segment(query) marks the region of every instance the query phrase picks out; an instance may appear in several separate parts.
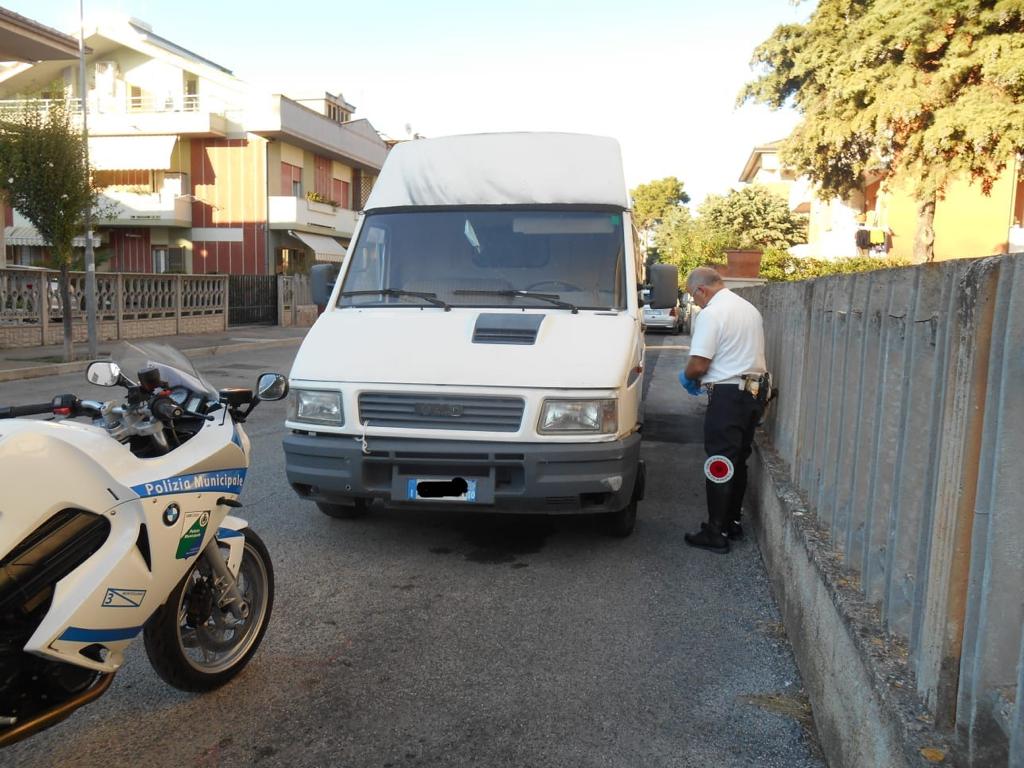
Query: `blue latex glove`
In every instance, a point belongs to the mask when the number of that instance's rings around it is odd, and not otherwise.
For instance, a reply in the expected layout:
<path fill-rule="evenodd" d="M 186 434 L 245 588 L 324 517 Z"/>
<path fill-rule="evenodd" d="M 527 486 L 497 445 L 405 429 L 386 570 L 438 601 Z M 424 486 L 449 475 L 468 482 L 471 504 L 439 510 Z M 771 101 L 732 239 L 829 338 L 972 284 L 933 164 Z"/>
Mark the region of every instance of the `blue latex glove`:
<path fill-rule="evenodd" d="M 690 394 L 694 396 L 699 396 L 702 392 L 702 388 L 700 382 L 689 378 L 685 376 L 685 372 L 681 371 L 678 375 L 680 383 L 685 390 Z"/>

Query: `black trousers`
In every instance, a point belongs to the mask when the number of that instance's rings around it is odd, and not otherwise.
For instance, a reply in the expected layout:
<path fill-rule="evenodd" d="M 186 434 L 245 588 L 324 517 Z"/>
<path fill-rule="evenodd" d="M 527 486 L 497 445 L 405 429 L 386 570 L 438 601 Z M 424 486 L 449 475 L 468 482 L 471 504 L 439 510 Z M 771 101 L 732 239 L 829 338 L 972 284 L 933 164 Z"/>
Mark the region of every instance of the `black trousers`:
<path fill-rule="evenodd" d="M 741 507 L 747 484 L 747 461 L 751 453 L 754 433 L 763 411 L 761 402 L 735 385 L 726 384 L 715 387 L 709 394 L 709 403 L 704 422 L 704 443 L 709 462 L 705 472 L 709 524 L 723 531 L 729 522 L 740 520 Z M 730 479 L 723 479 L 730 462 L 732 466 Z M 712 457 L 724 457 L 728 462 L 717 461 Z"/>

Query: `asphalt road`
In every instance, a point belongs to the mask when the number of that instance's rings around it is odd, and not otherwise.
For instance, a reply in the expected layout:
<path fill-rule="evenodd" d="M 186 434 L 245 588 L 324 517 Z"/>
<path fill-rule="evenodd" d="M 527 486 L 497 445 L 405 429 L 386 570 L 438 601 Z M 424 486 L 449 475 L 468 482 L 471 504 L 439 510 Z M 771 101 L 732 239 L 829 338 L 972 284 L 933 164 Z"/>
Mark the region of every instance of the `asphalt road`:
<path fill-rule="evenodd" d="M 269 546 L 277 577 L 276 605 L 265 641 L 250 666 L 229 686 L 206 696 L 181 693 L 165 685 L 148 666 L 141 640 L 132 647 L 108 694 L 42 735 L 0 752 L 2 766 L 355 766 L 822 766 L 800 716 L 807 714 L 800 681 L 756 545 L 748 538 L 726 557 L 688 549 L 682 533 L 697 527 L 704 514 L 700 425 L 703 403 L 683 393 L 675 378 L 687 355 L 685 335 L 649 337 L 647 418 L 643 454 L 648 463 L 648 486 L 635 533 L 626 540 L 609 539 L 586 517 L 516 517 L 378 510 L 356 522 L 330 519 L 294 495 L 285 481 L 281 444 L 284 403 L 264 403 L 247 424 L 255 449 L 241 511 Z M 261 370 L 289 370 L 293 348 L 200 359 L 197 366 L 218 386 L 250 385 Z M 79 375 L 0 384 L 0 404 L 35 401 L 63 391 L 88 391 Z"/>

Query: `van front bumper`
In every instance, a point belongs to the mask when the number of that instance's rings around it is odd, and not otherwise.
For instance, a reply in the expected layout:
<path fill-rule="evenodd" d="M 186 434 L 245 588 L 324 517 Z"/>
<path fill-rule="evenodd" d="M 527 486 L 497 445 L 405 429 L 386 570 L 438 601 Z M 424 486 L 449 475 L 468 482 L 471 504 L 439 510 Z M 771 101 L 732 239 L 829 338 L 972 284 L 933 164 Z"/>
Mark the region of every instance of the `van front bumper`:
<path fill-rule="evenodd" d="M 636 433 L 617 441 L 597 443 L 518 443 L 370 437 L 365 453 L 360 438 L 295 432 L 284 437 L 287 481 L 301 497 L 323 502 L 343 504 L 358 499 L 382 499 L 387 505 L 450 509 L 457 506 L 484 510 L 550 514 L 614 512 L 623 508 L 634 498 L 643 498 L 643 472 L 640 457 L 640 435 Z M 450 481 L 460 479 L 472 483 L 474 500 L 409 498 L 420 481 Z"/>

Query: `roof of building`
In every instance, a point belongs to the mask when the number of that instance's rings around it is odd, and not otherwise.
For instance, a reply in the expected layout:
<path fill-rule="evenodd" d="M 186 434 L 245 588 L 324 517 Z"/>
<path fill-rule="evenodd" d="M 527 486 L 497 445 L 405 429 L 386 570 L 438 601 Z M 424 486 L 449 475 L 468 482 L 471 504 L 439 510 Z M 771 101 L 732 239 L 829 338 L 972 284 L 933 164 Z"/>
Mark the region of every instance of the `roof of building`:
<path fill-rule="evenodd" d="M 209 78 L 214 79 L 229 87 L 243 88 L 247 86 L 228 69 L 216 63 L 154 33 L 151 27 L 143 21 L 118 15 L 111 15 L 88 27 L 85 31 L 87 46 L 86 52 L 91 54 L 90 59 L 98 59 L 121 47 L 132 49 L 152 58 L 165 58 Z M 17 65 L 0 72 L 0 83 L 12 85 L 12 89 L 5 88 L 5 98 L 9 98 L 16 93 L 41 89 L 47 84 L 60 77 L 61 69 L 66 65 L 58 61 L 38 60 Z M 77 39 L 64 36 L 73 41 L 77 58 Z"/>
<path fill-rule="evenodd" d="M 286 88 L 282 90 L 286 96 L 299 103 L 306 104 L 309 102 L 316 103 L 320 103 L 327 102 L 338 106 L 350 113 L 355 112 L 357 108 L 352 103 L 347 102 L 340 91 L 336 94 L 326 91 L 319 93 L 312 93 L 308 89 L 298 90 L 290 88 Z"/>
<path fill-rule="evenodd" d="M 495 133 L 457 136 L 401 142 L 392 148 L 365 207 L 366 210 L 414 206 L 525 205 L 570 204 L 612 206 L 626 210 L 629 205 L 618 142 L 611 138 L 570 133 Z"/>
<path fill-rule="evenodd" d="M 761 158 L 764 154 L 777 153 L 785 139 L 779 139 L 753 148 L 743 168 L 739 181 L 744 182 L 750 182 L 754 177 L 760 164 Z"/>
<path fill-rule="evenodd" d="M 230 75 L 234 74 L 231 70 L 183 47 L 166 38 L 156 34 L 150 25 L 138 19 L 133 18 L 128 20 L 128 25 L 136 32 L 142 36 L 149 42 L 168 51 L 177 55 L 219 70 L 224 73 Z"/>
<path fill-rule="evenodd" d="M 367 119 L 358 119 L 340 123 L 330 119 L 320 112 L 280 94 L 275 94 L 270 99 L 267 109 L 256 112 L 246 120 L 246 130 L 265 137 L 284 140 L 291 144 L 372 172 L 379 171 L 387 154 L 387 146 Z"/>
<path fill-rule="evenodd" d="M 4 8 L 0 7 L 0 61 L 24 61 L 29 62 L 58 59 L 72 59 L 78 56 L 78 39 Z"/>

